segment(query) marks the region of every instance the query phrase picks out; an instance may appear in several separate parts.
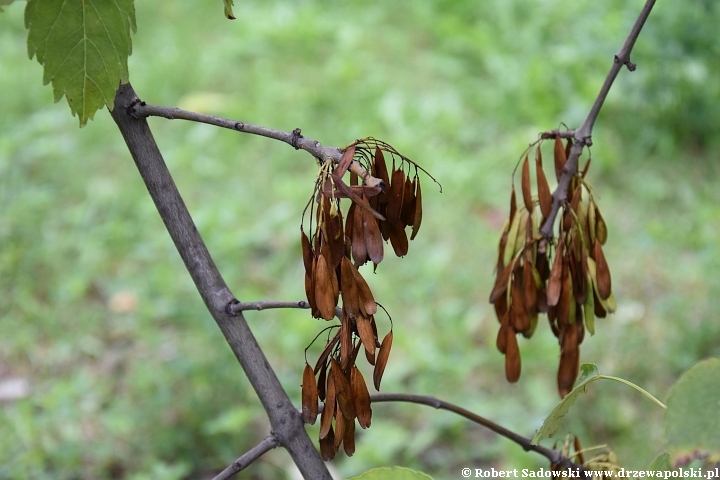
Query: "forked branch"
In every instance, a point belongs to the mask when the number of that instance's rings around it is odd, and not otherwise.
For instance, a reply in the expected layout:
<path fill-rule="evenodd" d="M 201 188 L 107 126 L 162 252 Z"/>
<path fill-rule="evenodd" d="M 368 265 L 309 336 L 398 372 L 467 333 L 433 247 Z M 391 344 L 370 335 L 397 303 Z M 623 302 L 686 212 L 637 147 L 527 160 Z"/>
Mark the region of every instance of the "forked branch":
<path fill-rule="evenodd" d="M 636 65 L 630 61 L 630 55 L 638 36 L 654 5 L 656 0 L 647 0 L 628 36 L 617 54 L 595 101 L 582 125 L 571 133 L 574 143 L 564 167 L 562 175 L 553 194 L 552 209 L 540 231 L 544 239 L 550 239 L 553 235 L 553 226 L 559 210 L 567 201 L 567 190 L 573 176 L 577 173 L 578 161 L 584 147 L 592 145 L 592 131 L 596 120 L 616 77 L 624 65 L 631 71 L 635 71 Z M 541 138 L 556 138 L 558 131 L 541 133 Z M 569 137 L 566 132 L 563 138 Z"/>

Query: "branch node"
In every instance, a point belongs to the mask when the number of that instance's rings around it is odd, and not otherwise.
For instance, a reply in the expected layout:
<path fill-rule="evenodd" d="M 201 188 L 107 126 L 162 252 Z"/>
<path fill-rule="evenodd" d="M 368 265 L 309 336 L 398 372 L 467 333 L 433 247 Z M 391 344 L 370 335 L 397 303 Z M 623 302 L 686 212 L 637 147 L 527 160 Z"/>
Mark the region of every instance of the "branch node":
<path fill-rule="evenodd" d="M 145 102 L 141 101 L 140 99 L 136 97 L 132 101 L 127 107 L 126 109 L 126 113 L 136 119 L 140 119 L 141 117 L 140 116 L 136 114 L 135 108 L 138 104 L 144 107 L 145 103 Z"/>
<path fill-rule="evenodd" d="M 242 122 L 236 122 L 234 126 L 235 130 L 242 131 L 245 127 L 244 123 Z"/>
<path fill-rule="evenodd" d="M 636 64 L 632 62 L 628 59 L 626 63 L 625 61 L 625 66 L 626 66 L 628 70 L 632 72 L 636 70 L 637 66 Z"/>
<path fill-rule="evenodd" d="M 297 128 L 292 131 L 292 135 L 290 141 L 291 145 L 297 150 L 301 149 L 300 148 L 298 143 L 303 137 L 301 134 L 301 128 Z"/>
<path fill-rule="evenodd" d="M 233 298 L 226 306 L 225 308 L 225 312 L 230 315 L 234 316 L 238 315 L 238 311 L 232 307 L 239 304 L 240 303 L 237 299 Z"/>

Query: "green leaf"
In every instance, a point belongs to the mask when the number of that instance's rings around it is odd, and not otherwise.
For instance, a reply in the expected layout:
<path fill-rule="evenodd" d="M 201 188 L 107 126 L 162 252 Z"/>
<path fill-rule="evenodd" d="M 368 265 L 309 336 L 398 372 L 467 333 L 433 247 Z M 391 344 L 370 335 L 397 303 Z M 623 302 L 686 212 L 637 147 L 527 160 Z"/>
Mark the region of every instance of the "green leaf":
<path fill-rule="evenodd" d="M 567 395 L 560 402 L 546 419 L 541 427 L 536 433 L 532 440 L 531 444 L 538 444 L 542 439 L 553 436 L 560 429 L 563 419 L 580 394 L 586 391 L 586 386 L 597 378 L 599 372 L 596 364 L 583 364 L 580 368 L 581 373 L 576 387 Z"/>
<path fill-rule="evenodd" d="M 651 464 L 648 468 L 649 471 L 668 471 L 673 470 L 671 463 L 669 454 L 663 453 L 656 458 Z"/>
<path fill-rule="evenodd" d="M 232 8 L 234 4 L 234 0 L 223 0 L 224 2 L 224 12 L 227 19 L 233 20 L 237 17 L 234 16 L 233 10 Z"/>
<path fill-rule="evenodd" d="M 720 359 L 713 358 L 698 363 L 682 375 L 671 389 L 667 404 L 667 409 L 663 417 L 663 421 L 669 448 L 680 449 L 720 451 Z"/>
<path fill-rule="evenodd" d="M 619 382 L 629 386 L 639 391 L 652 400 L 662 408 L 666 408 L 664 404 L 642 388 L 624 379 L 612 376 L 600 375 L 596 364 L 583 364 L 580 368 L 580 375 L 574 389 L 560 402 L 546 419 L 541 427 L 536 433 L 532 440 L 532 444 L 537 444 L 544 439 L 551 437 L 560 429 L 564 418 L 581 393 L 585 392 L 588 385 L 597 380 L 611 380 Z"/>
<path fill-rule="evenodd" d="M 73 115 L 78 115 L 80 126 L 84 126 L 88 119 L 92 119 L 96 111 L 106 105 L 112 110 L 115 93 L 120 83 L 128 81 L 127 59 L 131 52 L 130 29 L 136 30 L 133 0 L 76 0 L 72 1 L 58 0 L 28 0 L 25 12 L 25 24 L 28 29 L 28 54 L 31 59 L 34 55 L 44 68 L 43 84 L 52 83 L 56 103 L 65 95 Z"/>
<path fill-rule="evenodd" d="M 370 470 L 358 476 L 352 477 L 347 480 L 424 480 L 433 479 L 429 475 L 406 468 L 402 467 L 384 467 Z"/>

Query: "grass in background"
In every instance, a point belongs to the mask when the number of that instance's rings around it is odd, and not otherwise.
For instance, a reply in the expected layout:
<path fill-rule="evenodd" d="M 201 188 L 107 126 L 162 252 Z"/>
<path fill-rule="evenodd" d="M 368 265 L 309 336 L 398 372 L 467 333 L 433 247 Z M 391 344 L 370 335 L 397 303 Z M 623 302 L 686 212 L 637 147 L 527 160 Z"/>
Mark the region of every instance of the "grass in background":
<path fill-rule="evenodd" d="M 554 383 L 559 348 L 545 324 L 531 341 L 522 341 L 523 374 L 519 385 L 505 384 L 502 356 L 494 349 L 497 321 L 488 302 L 497 240 L 507 208 L 510 174 L 519 155 L 540 131 L 581 122 L 640 7 L 638 2 L 472 1 L 415 2 L 412 7 L 355 1 L 316 1 L 239 2 L 234 23 L 226 21 L 219 6 L 182 2 L 137 2 L 138 27 L 130 69 L 133 86 L 146 102 L 186 108 L 285 130 L 301 127 L 305 136 L 336 146 L 368 134 L 385 140 L 429 170 L 444 184 L 442 195 L 426 180 L 424 226 L 405 259 L 387 258 L 368 282 L 395 321 L 395 342 L 382 390 L 431 394 L 469 408 L 530 437 L 558 400 Z M 0 15 L 0 141 L 0 383 L 21 378 L 30 388 L 22 399 L 4 402 L 0 411 L 0 478 L 100 478 L 159 479 L 202 478 L 226 465 L 269 433 L 269 424 L 233 356 L 197 295 L 107 111 L 80 131 L 65 104 L 51 104 L 51 88 L 41 86 L 41 67 L 26 58 L 21 1 Z M 584 340 L 582 360 L 597 363 L 602 372 L 627 378 L 661 397 L 681 372 L 703 357 L 719 355 L 720 259 L 720 197 L 716 142 L 717 64 L 711 55 L 719 41 L 711 34 L 718 7 L 700 2 L 692 7 L 660 4 L 652 14 L 633 57 L 639 72 L 621 74 L 598 121 L 590 177 L 611 232 L 606 251 L 619 304 L 618 314 L 597 322 L 597 336 Z M 276 142 L 185 122 L 153 119 L 150 125 L 191 212 L 223 274 L 239 300 L 300 299 L 303 295 L 298 226 L 316 175 L 312 158 Z M 355 457 L 333 462 L 345 477 L 381 465 L 403 464 L 446 479 L 462 467 L 537 468 L 546 464 L 518 447 L 447 413 L 410 405 L 376 405 L 372 429 L 359 433 Z M 660 450 L 659 411 L 634 392 L 613 384 L 593 387 L 568 417 L 570 430 L 582 435 L 583 445 L 610 443 L 627 467 L 645 467 Z M 299 311 L 248 312 L 247 318 L 286 388 L 298 404 L 304 348 L 324 324 Z M 279 449 L 265 456 L 239 478 L 284 478 L 291 460 Z M 687 108 L 707 99 L 701 128 L 689 128 Z M 657 79 L 679 62 L 686 65 L 664 85 Z"/>

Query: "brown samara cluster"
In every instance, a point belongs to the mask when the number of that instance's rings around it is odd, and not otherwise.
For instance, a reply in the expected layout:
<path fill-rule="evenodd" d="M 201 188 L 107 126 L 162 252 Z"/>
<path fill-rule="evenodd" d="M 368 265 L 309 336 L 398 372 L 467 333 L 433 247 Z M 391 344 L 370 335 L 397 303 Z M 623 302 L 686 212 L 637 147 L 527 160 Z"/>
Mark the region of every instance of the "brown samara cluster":
<path fill-rule="evenodd" d="M 594 199 L 586 177 L 590 163 L 589 159 L 582 171 L 573 176 L 567 189 L 567 203 L 562 206 L 557 239 L 554 250 L 549 243 L 552 239 L 543 238 L 539 230 L 551 213 L 553 198 L 543 169 L 540 140 L 535 146 L 536 197 L 532 195 L 529 158 L 527 154 L 522 164 L 521 180 L 523 203 L 517 206 L 514 186 L 511 195 L 510 214 L 500 239 L 496 281 L 490 297 L 501 325 L 497 339 L 497 347 L 506 357 L 506 376 L 509 382 L 518 382 L 521 370 L 521 360 L 516 334 L 530 338 L 536 329 L 539 313 L 546 313 L 552 330 L 559 342 L 561 351 L 557 382 L 560 395 L 564 397 L 572 388 L 579 371 L 579 346 L 584 339 L 585 329 L 594 335 L 594 319 L 615 311 L 615 301 L 611 288 L 611 276 L 602 248 L 607 239 L 607 227 Z M 556 178 L 560 179 L 572 145 L 571 139 L 564 147 L 561 138 L 555 137 L 554 162 Z"/>
<path fill-rule="evenodd" d="M 326 460 L 332 459 L 342 443 L 347 456 L 354 453 L 355 418 L 363 429 L 369 427 L 371 420 L 370 397 L 362 375 L 355 364 L 360 348 L 364 350 L 367 361 L 374 366 L 373 381 L 378 391 L 392 344 L 392 330 L 380 342 L 375 317 L 378 307 L 370 288 L 357 268 L 371 260 L 375 269 L 384 256 L 384 240 L 389 240 L 397 256 L 405 256 L 408 250 L 408 235 L 405 228 L 411 227 L 410 240 L 418 233 L 422 219 L 422 196 L 417 165 L 383 142 L 370 138 L 355 141 L 346 148 L 338 166 L 327 160 L 321 167 L 313 196 L 310 201 L 310 238 L 301 226 L 301 237 L 305 276 L 305 290 L 313 317 L 328 320 L 339 317 L 340 323 L 322 331 L 337 329 L 326 345 L 314 367 L 306 363 L 302 385 L 302 412 L 305 423 L 314 424 L 318 414 L 318 400 L 324 401 L 319 436 L 322 457 Z M 347 198 L 351 201 L 344 222 L 340 201 Z M 392 156 L 392 170 L 388 172 L 384 152 Z M 347 171 L 351 171 L 349 185 L 342 180 Z M 410 170 L 414 168 L 414 176 L 410 179 Z M 340 298 L 343 306 L 338 308 Z"/>

